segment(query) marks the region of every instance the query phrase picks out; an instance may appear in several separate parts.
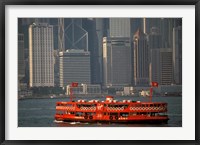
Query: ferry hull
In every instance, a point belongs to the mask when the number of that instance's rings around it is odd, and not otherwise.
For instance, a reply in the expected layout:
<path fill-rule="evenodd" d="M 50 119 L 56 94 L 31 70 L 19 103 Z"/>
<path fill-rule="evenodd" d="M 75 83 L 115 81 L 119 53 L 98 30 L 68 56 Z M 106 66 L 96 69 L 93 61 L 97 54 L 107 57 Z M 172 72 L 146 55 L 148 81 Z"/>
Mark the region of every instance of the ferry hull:
<path fill-rule="evenodd" d="M 167 123 L 169 119 L 166 115 L 166 117 L 161 116 L 163 117 L 136 117 L 131 119 L 123 118 L 118 118 L 117 120 L 115 119 L 112 120 L 108 119 L 89 119 L 73 118 L 66 118 L 56 117 L 54 118 L 58 121 L 69 122 L 82 122 L 95 123 L 99 122 L 97 123 L 122 123 L 127 124 L 138 123 L 136 124 L 141 123 L 149 123 L 153 124 L 162 123 Z"/>

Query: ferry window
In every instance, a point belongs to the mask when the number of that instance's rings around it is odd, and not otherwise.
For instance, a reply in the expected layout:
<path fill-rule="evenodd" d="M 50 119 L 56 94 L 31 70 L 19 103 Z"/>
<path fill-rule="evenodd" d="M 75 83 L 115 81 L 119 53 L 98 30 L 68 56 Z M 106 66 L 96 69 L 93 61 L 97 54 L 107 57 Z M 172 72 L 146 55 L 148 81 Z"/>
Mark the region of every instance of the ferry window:
<path fill-rule="evenodd" d="M 104 108 L 105 107 L 108 105 L 104 104 Z"/>
<path fill-rule="evenodd" d="M 104 112 L 104 115 L 106 115 L 106 112 Z"/>
<path fill-rule="evenodd" d="M 56 106 L 62 106 L 64 105 L 60 103 Z"/>
<path fill-rule="evenodd" d="M 128 117 L 129 115 L 129 113 L 125 113 L 127 112 L 123 113 L 120 113 L 120 116 L 124 117 Z"/>
<path fill-rule="evenodd" d="M 131 113 L 132 116 L 134 116 L 138 113 Z"/>
<path fill-rule="evenodd" d="M 74 115 L 78 116 L 82 116 L 84 114 L 81 112 L 76 112 L 76 114 Z"/>
<path fill-rule="evenodd" d="M 117 112 L 115 113 L 110 113 L 110 115 L 115 115 L 115 116 L 119 114 Z"/>
<path fill-rule="evenodd" d="M 147 114 L 146 112 L 144 112 L 140 114 L 144 115 L 148 115 Z"/>

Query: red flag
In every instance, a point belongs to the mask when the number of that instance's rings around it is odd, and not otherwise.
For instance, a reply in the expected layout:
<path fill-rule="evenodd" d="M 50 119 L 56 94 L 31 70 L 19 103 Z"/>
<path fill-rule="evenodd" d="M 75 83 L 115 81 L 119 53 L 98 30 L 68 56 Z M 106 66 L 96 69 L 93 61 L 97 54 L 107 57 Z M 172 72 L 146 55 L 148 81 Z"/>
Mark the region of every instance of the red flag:
<path fill-rule="evenodd" d="M 72 82 L 71 86 L 74 87 L 78 87 L 78 83 L 76 82 Z"/>
<path fill-rule="evenodd" d="M 158 82 L 152 82 L 151 86 L 152 84 L 152 87 L 158 87 Z"/>

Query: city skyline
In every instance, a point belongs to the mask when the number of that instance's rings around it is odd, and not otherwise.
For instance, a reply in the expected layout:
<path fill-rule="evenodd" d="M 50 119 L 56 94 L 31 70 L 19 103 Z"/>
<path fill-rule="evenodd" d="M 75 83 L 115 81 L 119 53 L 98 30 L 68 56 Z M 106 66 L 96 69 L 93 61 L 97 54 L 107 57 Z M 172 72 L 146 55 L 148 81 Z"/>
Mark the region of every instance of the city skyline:
<path fill-rule="evenodd" d="M 155 81 L 162 85 L 182 85 L 182 18 L 18 18 L 18 36 L 24 35 L 24 40 L 20 42 L 18 48 L 19 51 L 23 49 L 24 53 L 24 63 L 22 56 L 19 56 L 18 65 L 18 72 L 24 72 L 24 76 L 20 77 L 19 83 L 29 84 L 26 88 L 33 87 L 31 84 L 34 70 L 31 63 L 32 51 L 30 44 L 30 34 L 28 31 L 28 27 L 35 25 L 47 25 L 52 26 L 52 41 L 52 47 L 50 48 L 44 49 L 45 44 L 39 44 L 41 49 L 41 55 L 43 51 L 46 58 L 48 53 L 52 57 L 47 64 L 37 51 L 38 58 L 34 59 L 45 65 L 48 64 L 54 72 L 43 74 L 52 77 L 51 82 L 53 85 L 47 85 L 46 86 L 65 87 L 72 82 L 79 80 L 75 78 L 63 81 L 63 79 L 68 77 L 63 75 L 68 73 L 62 71 L 67 69 L 67 62 L 65 67 L 62 65 L 64 58 L 60 57 L 60 52 L 67 53 L 79 50 L 88 55 L 87 65 L 83 64 L 76 69 L 73 70 L 79 70 L 78 76 L 86 75 L 89 81 L 81 82 L 88 84 L 99 84 L 104 89 L 114 88 L 119 90 L 124 87 L 146 87 L 150 86 L 151 82 Z M 87 75 L 82 72 L 85 72 L 80 68 L 85 65 L 88 71 Z M 81 58 L 76 58 L 78 62 L 82 62 Z M 37 87 L 41 87 L 45 85 L 36 85 Z M 76 72 L 69 71 L 72 75 Z M 38 37 L 42 36 L 42 34 L 38 34 Z M 46 70 L 42 72 L 48 72 Z"/>

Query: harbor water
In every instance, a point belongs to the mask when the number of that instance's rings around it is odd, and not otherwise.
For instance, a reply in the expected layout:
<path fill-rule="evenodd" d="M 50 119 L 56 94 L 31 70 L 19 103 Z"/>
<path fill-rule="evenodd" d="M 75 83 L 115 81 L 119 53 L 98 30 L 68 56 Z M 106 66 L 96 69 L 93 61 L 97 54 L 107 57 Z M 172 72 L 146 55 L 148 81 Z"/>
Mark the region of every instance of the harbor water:
<path fill-rule="evenodd" d="M 153 102 L 164 102 L 168 103 L 168 112 L 169 120 L 167 124 L 111 124 L 113 123 L 109 124 L 91 123 L 93 124 L 88 123 L 72 122 L 71 123 L 67 122 L 57 122 L 54 120 L 54 116 L 56 111 L 55 106 L 56 108 L 56 102 L 61 101 L 69 101 L 69 98 L 52 98 L 22 99 L 18 100 L 18 127 L 181 127 L 182 125 L 182 97 L 170 96 L 166 96 L 164 97 L 153 97 Z M 143 97 L 123 96 L 124 97 L 119 96 L 114 98 L 117 100 L 124 100 L 124 99 L 136 101 L 148 101 L 148 98 Z M 98 100 L 105 100 L 105 98 L 103 97 L 84 97 L 85 100 L 97 99 Z M 84 99 L 82 98 L 75 98 L 76 100 L 80 99 Z"/>

